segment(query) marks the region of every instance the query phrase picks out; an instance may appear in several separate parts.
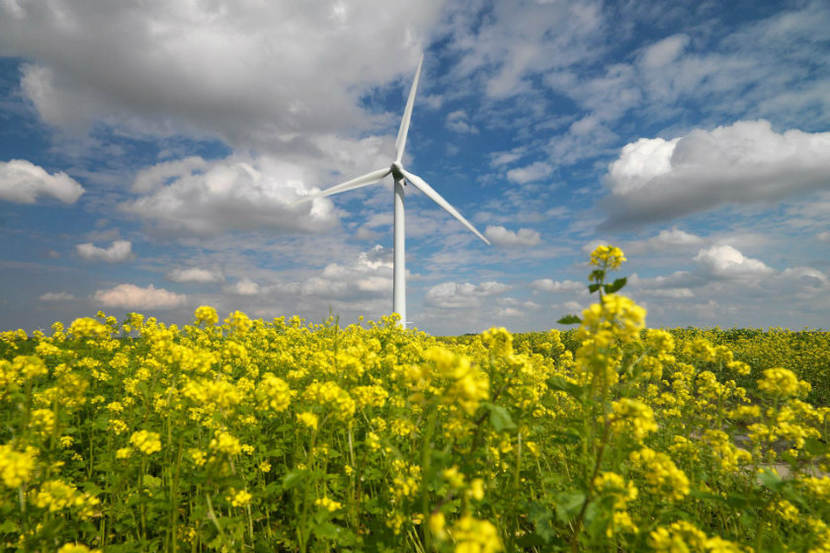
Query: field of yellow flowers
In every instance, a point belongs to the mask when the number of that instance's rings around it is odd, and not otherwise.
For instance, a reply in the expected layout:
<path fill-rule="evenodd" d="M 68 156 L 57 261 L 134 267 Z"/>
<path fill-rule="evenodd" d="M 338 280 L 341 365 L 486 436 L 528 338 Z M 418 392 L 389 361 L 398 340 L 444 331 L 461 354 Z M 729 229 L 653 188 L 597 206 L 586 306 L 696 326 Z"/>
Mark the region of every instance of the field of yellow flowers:
<path fill-rule="evenodd" d="M 180 328 L 134 314 L 121 322 L 104 314 L 53 326 L 51 335 L 13 331 L 0 334 L 0 548 L 6 551 L 53 552 L 312 552 L 339 551 L 495 553 L 501 551 L 830 552 L 830 451 L 827 444 L 830 339 L 827 332 L 799 333 L 645 329 L 645 311 L 618 292 L 626 280 L 605 280 L 625 260 L 618 248 L 599 247 L 593 254 L 589 287 L 598 301 L 572 321 L 578 329 L 515 336 L 497 327 L 474 337 L 440 338 L 400 329 L 394 317 L 342 327 L 333 319 L 319 325 L 282 317 L 265 323 L 235 311 L 221 324 L 213 307 L 199 307 L 192 324 Z"/>

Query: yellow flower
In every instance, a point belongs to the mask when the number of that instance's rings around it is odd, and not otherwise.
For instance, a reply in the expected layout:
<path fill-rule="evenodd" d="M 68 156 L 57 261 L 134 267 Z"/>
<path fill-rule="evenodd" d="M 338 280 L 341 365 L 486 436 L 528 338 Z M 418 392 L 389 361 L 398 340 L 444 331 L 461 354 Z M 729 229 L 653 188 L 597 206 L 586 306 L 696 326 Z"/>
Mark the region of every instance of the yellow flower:
<path fill-rule="evenodd" d="M 231 495 L 229 499 L 233 507 L 242 507 L 250 504 L 252 496 L 247 490 L 243 490 L 237 491 L 231 490 Z"/>
<path fill-rule="evenodd" d="M 612 413 L 611 420 L 612 428 L 617 432 L 629 432 L 638 442 L 651 433 L 657 431 L 658 427 L 654 419 L 654 415 L 652 409 L 640 400 L 628 398 L 623 398 L 618 401 L 612 402 Z"/>
<path fill-rule="evenodd" d="M 782 368 L 772 368 L 763 371 L 763 376 L 758 382 L 758 389 L 763 392 L 768 396 L 775 398 L 784 399 L 791 397 L 803 397 L 810 391 L 811 386 L 808 382 L 799 380 L 795 374 L 790 370 Z"/>
<path fill-rule="evenodd" d="M 461 518 L 457 520 L 453 526 L 453 530 L 452 534 L 456 541 L 455 549 L 455 553 L 496 553 L 503 550 L 503 546 L 495 526 L 487 520 L 480 520 L 475 518 L 468 514 L 464 514 Z"/>
<path fill-rule="evenodd" d="M 630 454 L 630 460 L 634 466 L 642 472 L 649 489 L 653 494 L 658 494 L 671 500 L 680 500 L 690 493 L 689 480 L 683 471 L 676 466 L 669 456 L 664 453 L 655 451 L 647 447 Z"/>
<path fill-rule="evenodd" d="M 226 431 L 224 430 L 218 430 L 208 446 L 212 449 L 231 456 L 239 455 L 242 451 L 242 445 L 238 439 Z"/>
<path fill-rule="evenodd" d="M 129 441 L 131 445 L 146 455 L 150 455 L 161 450 L 161 446 L 160 435 L 157 433 L 143 430 L 132 433 Z"/>
<path fill-rule="evenodd" d="M 441 541 L 445 540 L 447 538 L 447 534 L 445 530 L 446 522 L 445 515 L 440 512 L 435 512 L 429 518 L 429 525 L 430 531 L 435 538 Z"/>
<path fill-rule="evenodd" d="M 621 264 L 627 260 L 620 248 L 608 245 L 598 245 L 591 254 L 591 258 L 590 262 L 592 265 L 611 269 L 615 269 L 619 268 Z"/>
<path fill-rule="evenodd" d="M 86 546 L 81 544 L 75 543 L 67 543 L 58 549 L 57 553 L 101 553 L 101 549 L 90 549 Z"/>
<path fill-rule="evenodd" d="M 342 504 L 327 497 L 323 497 L 315 500 L 314 504 L 317 506 L 322 507 L 330 512 L 336 511 L 342 508 Z"/>
<path fill-rule="evenodd" d="M 206 326 L 213 326 L 218 323 L 219 318 L 217 312 L 212 306 L 202 305 L 195 310 L 194 315 L 197 324 L 203 324 Z"/>
<path fill-rule="evenodd" d="M 653 531 L 649 535 L 648 544 L 658 553 L 682 553 L 694 551 L 702 551 L 706 540 L 706 534 L 700 530 L 693 524 L 686 521 L 679 521 L 671 524 L 669 527 L 660 527 Z"/>
<path fill-rule="evenodd" d="M 132 454 L 133 449 L 129 447 L 123 447 L 125 448 L 120 448 L 116 450 L 116 458 L 119 459 L 124 459 L 129 458 Z"/>
<path fill-rule="evenodd" d="M 318 430 L 318 417 L 316 414 L 309 412 L 303 412 L 296 415 L 298 421 L 310 428 L 314 430 Z"/>
<path fill-rule="evenodd" d="M 16 488 L 29 481 L 35 469 L 35 461 L 37 453 L 36 449 L 32 447 L 28 447 L 23 451 L 19 451 L 13 448 L 11 444 L 0 445 L 0 478 L 7 487 L 12 488 Z"/>

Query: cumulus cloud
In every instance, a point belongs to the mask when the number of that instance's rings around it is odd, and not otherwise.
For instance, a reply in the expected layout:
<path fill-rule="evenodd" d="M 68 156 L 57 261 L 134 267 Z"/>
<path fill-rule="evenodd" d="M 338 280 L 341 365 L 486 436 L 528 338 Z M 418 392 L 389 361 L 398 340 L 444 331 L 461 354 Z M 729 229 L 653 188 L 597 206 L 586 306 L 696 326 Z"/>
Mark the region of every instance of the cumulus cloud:
<path fill-rule="evenodd" d="M 516 232 L 511 231 L 502 226 L 489 225 L 485 230 L 485 236 L 495 244 L 501 246 L 533 246 L 540 243 L 540 233 L 531 229 L 521 228 Z"/>
<path fill-rule="evenodd" d="M 372 1 L 333 3 L 305 2 L 291 5 L 278 2 L 253 3 L 220 0 L 209 2 L 149 2 L 134 10 L 115 4 L 62 3 L 58 11 L 54 4 L 0 2 L 0 54 L 35 60 L 24 68 L 24 92 L 46 122 L 64 127 L 81 127 L 99 119 L 141 132 L 168 134 L 184 131 L 216 133 L 234 143 L 272 143 L 292 140 L 291 134 L 301 130 L 312 133 L 378 124 L 379 118 L 363 111 L 357 99 L 371 88 L 411 73 L 427 32 L 433 28 L 443 12 L 441 3 L 389 3 Z"/>
<path fill-rule="evenodd" d="M 49 292 L 42 294 L 39 298 L 40 301 L 49 302 L 55 302 L 70 301 L 75 299 L 75 296 L 73 294 L 66 292 Z"/>
<path fill-rule="evenodd" d="M 499 295 L 510 289 L 508 285 L 494 281 L 488 281 L 477 285 L 466 283 L 445 282 L 431 287 L 425 295 L 425 301 L 429 306 L 451 309 L 477 307 L 481 305 L 484 298 Z"/>
<path fill-rule="evenodd" d="M 772 269 L 759 260 L 746 257 L 738 250 L 728 245 L 717 245 L 709 248 L 700 250 L 694 259 L 697 263 L 711 275 L 719 277 L 735 277 L 761 275 L 772 273 Z"/>
<path fill-rule="evenodd" d="M 184 283 L 188 282 L 193 283 L 205 283 L 220 282 L 224 280 L 223 276 L 220 271 L 195 267 L 184 269 L 174 269 L 167 273 L 166 277 L 169 281 Z"/>
<path fill-rule="evenodd" d="M 393 267 L 391 250 L 376 244 L 372 249 L 360 253 L 355 261 L 348 263 L 329 263 L 320 273 L 301 282 L 288 285 L 295 293 L 304 296 L 315 296 L 319 298 L 343 300 L 371 299 L 391 295 L 392 289 L 392 271 Z"/>
<path fill-rule="evenodd" d="M 180 306 L 186 302 L 186 296 L 160 288 L 155 288 L 152 284 L 145 288 L 124 282 L 110 289 L 95 291 L 94 300 L 105 307 L 111 307 L 129 309 L 170 309 Z"/>
<path fill-rule="evenodd" d="M 248 278 L 243 278 L 225 290 L 233 294 L 245 296 L 252 296 L 257 295 L 260 291 L 260 287 L 258 283 Z"/>
<path fill-rule="evenodd" d="M 550 164 L 543 162 L 535 162 L 526 166 L 509 170 L 506 175 L 511 182 L 522 184 L 540 180 L 552 174 L 554 169 Z"/>
<path fill-rule="evenodd" d="M 84 192 L 83 186 L 63 172 L 50 174 L 44 169 L 25 160 L 14 159 L 6 162 L 0 161 L 0 200 L 25 204 L 34 204 L 40 196 L 50 196 L 64 203 L 73 204 Z"/>
<path fill-rule="evenodd" d="M 477 128 L 470 123 L 467 113 L 463 110 L 457 110 L 448 114 L 446 120 L 446 127 L 455 132 L 465 134 L 476 134 L 479 132 Z"/>
<path fill-rule="evenodd" d="M 165 163 L 140 173 L 134 188 L 147 193 L 123 204 L 122 209 L 165 231 L 202 235 L 218 234 L 230 230 L 249 230 L 263 228 L 288 232 L 304 231 L 313 232 L 331 228 L 337 221 L 331 201 L 326 198 L 319 198 L 305 204 L 295 205 L 295 201 L 313 191 L 305 183 L 306 175 L 300 166 L 266 157 L 250 159 L 233 156 L 228 158 L 209 162 L 194 158 L 182 163 Z"/>
<path fill-rule="evenodd" d="M 648 252 L 670 252 L 678 250 L 686 250 L 697 247 L 698 248 L 704 244 L 704 239 L 701 237 L 674 227 L 670 229 L 665 229 L 660 231 L 657 235 L 645 240 L 631 242 L 625 245 L 624 250 L 627 254 L 640 254 Z"/>
<path fill-rule="evenodd" d="M 587 286 L 583 283 L 570 280 L 557 281 L 548 278 L 544 279 L 538 279 L 531 282 L 531 286 L 534 290 L 549 292 L 586 292 Z"/>
<path fill-rule="evenodd" d="M 76 251 L 83 259 L 113 263 L 122 262 L 132 257 L 132 246 L 131 242 L 123 240 L 112 241 L 112 244 L 107 248 L 96 247 L 93 243 L 84 243 L 76 245 Z"/>
<path fill-rule="evenodd" d="M 794 130 L 776 133 L 767 120 L 740 121 L 730 126 L 718 127 L 712 131 L 696 130 L 683 137 L 670 140 L 644 138 L 624 146 L 619 158 L 609 166 L 606 183 L 610 193 L 602 202 L 609 215 L 606 226 L 630 225 L 669 219 L 714 208 L 729 203 L 741 204 L 777 200 L 830 186 L 830 133 L 810 133 Z"/>

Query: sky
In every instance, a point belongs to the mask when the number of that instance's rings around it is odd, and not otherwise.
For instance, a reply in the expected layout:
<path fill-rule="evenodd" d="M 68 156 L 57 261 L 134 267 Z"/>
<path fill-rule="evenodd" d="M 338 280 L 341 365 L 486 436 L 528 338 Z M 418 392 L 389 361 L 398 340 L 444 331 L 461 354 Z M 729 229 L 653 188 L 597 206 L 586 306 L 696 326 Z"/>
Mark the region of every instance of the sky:
<path fill-rule="evenodd" d="M 616 276 L 629 277 L 624 292 L 648 310 L 648 327 L 830 328 L 830 3 L 823 1 L 508 1 L 458 0 L 440 1 L 85 0 L 0 0 L 0 329 L 34 329 L 102 311 L 120 318 L 134 310 L 170 323 L 188 323 L 198 305 L 213 305 L 222 317 L 236 309 L 262 319 L 296 315 L 317 323 L 335 313 L 343 324 L 392 312 L 392 179 L 357 190 L 298 204 L 298 200 L 392 162 L 399 123 L 421 52 L 424 60 L 404 161 L 492 242 L 487 245 L 411 185 L 406 187 L 407 317 L 411 325 L 434 334 L 477 332 L 499 325 L 518 332 L 556 328 L 559 317 L 582 310 L 594 300 L 587 292 L 588 255 L 597 244 L 619 245 L 629 258 Z"/>

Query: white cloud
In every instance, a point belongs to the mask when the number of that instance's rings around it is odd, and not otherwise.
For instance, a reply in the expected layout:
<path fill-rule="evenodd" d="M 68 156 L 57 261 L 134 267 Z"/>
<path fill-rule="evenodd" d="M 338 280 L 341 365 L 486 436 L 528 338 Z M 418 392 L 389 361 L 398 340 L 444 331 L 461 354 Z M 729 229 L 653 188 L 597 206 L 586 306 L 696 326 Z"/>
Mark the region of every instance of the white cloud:
<path fill-rule="evenodd" d="M 260 290 L 259 284 L 248 278 L 244 278 L 225 289 L 230 293 L 245 296 L 253 296 L 259 294 Z"/>
<path fill-rule="evenodd" d="M 103 261 L 110 263 L 122 262 L 132 258 L 132 246 L 131 242 L 123 240 L 116 240 L 107 248 L 96 247 L 93 243 L 84 243 L 76 245 L 76 252 L 83 258 L 88 260 Z"/>
<path fill-rule="evenodd" d="M 657 235 L 645 240 L 631 242 L 626 244 L 623 248 L 626 254 L 641 254 L 649 252 L 676 252 L 688 250 L 690 248 L 701 247 L 705 242 L 703 238 L 694 234 L 679 229 L 675 226 L 670 229 L 661 230 Z"/>
<path fill-rule="evenodd" d="M 308 2 L 292 5 L 279 2 L 252 3 L 220 0 L 209 2 L 151 2 L 129 10 L 119 4 L 89 5 L 84 3 L 38 4 L 0 3 L 0 54 L 36 60 L 24 67 L 23 90 L 46 122 L 63 127 L 83 127 L 98 119 L 134 131 L 171 135 L 180 132 L 217 134 L 235 144 L 290 142 L 299 129 L 312 133 L 376 125 L 382 118 L 364 112 L 356 100 L 370 88 L 411 74 L 427 34 L 442 16 L 442 3 L 360 1 L 343 4 Z"/>
<path fill-rule="evenodd" d="M 537 2 L 498 2 L 488 6 L 486 18 L 482 19 L 478 10 L 471 10 L 469 5 L 462 3 L 450 6 L 456 41 L 453 46 L 461 52 L 462 57 L 452 77 L 457 81 L 468 77 L 483 67 L 487 67 L 485 89 L 488 96 L 499 99 L 507 98 L 533 89 L 529 77 L 535 74 L 544 74 L 582 61 L 596 58 L 602 54 L 602 29 L 604 21 L 600 3 L 592 0 L 585 1 L 541 3 Z"/>
<path fill-rule="evenodd" d="M 497 226 L 489 225 L 485 230 L 485 236 L 495 244 L 501 246 L 523 246 L 527 247 L 539 244 L 541 240 L 538 232 L 531 229 L 521 228 L 516 232 L 511 231 L 502 226 Z"/>
<path fill-rule="evenodd" d="M 346 263 L 330 263 L 318 274 L 310 277 L 301 282 L 287 285 L 296 293 L 304 296 L 347 301 L 362 300 L 384 297 L 391 297 L 392 287 L 392 251 L 377 244 L 372 249 L 359 253 L 356 260 Z"/>
<path fill-rule="evenodd" d="M 718 245 L 705 249 L 701 249 L 695 257 L 694 260 L 711 275 L 719 277 L 734 277 L 762 275 L 772 273 L 772 269 L 759 260 L 745 257 L 740 251 L 728 245 Z"/>
<path fill-rule="evenodd" d="M 25 160 L 14 159 L 6 162 L 0 160 L 0 200 L 26 204 L 34 204 L 40 196 L 50 196 L 68 204 L 74 203 L 84 192 L 83 186 L 63 172 L 50 174 L 44 169 Z"/>
<path fill-rule="evenodd" d="M 201 163 L 194 157 L 188 163 L 163 164 L 139 174 L 138 188 L 151 192 L 122 205 L 123 209 L 166 231 L 203 235 L 217 234 L 230 230 L 248 230 L 262 228 L 292 232 L 301 231 L 312 232 L 331 228 L 337 221 L 331 201 L 326 198 L 319 198 L 305 204 L 295 205 L 295 201 L 313 191 L 305 184 L 306 175 L 301 167 L 266 157 L 250 159 L 234 156 L 221 160 Z M 161 185 L 161 177 L 169 183 Z"/>
<path fill-rule="evenodd" d="M 425 303 L 431 306 L 450 309 L 479 307 L 485 297 L 500 295 L 509 289 L 508 285 L 494 281 L 488 281 L 477 285 L 466 283 L 445 282 L 431 287 L 425 295 Z"/>
<path fill-rule="evenodd" d="M 223 276 L 220 271 L 209 269 L 204 269 L 195 267 L 184 269 L 174 269 L 167 273 L 166 278 L 171 281 L 183 283 L 187 282 L 196 283 L 205 283 L 220 282 L 224 280 Z"/>
<path fill-rule="evenodd" d="M 691 298 L 695 296 L 691 289 L 687 288 L 666 288 L 662 289 L 642 289 L 638 291 L 638 295 L 677 299 L 682 298 Z"/>
<path fill-rule="evenodd" d="M 826 242 L 830 242 L 830 232 L 826 231 L 817 234 L 816 237 L 819 241 Z"/>
<path fill-rule="evenodd" d="M 184 175 L 193 174 L 205 169 L 208 167 L 208 162 L 197 156 L 192 156 L 186 158 L 159 163 L 153 166 L 143 169 L 137 173 L 131 188 L 132 192 L 143 194 L 152 193 L 163 187 L 169 180 L 178 178 Z"/>
<path fill-rule="evenodd" d="M 446 127 L 452 131 L 464 134 L 476 134 L 479 132 L 477 128 L 470 123 L 467 113 L 463 110 L 457 110 L 448 114 L 446 120 Z"/>
<path fill-rule="evenodd" d="M 125 283 L 106 290 L 99 290 L 95 292 L 94 299 L 103 306 L 127 309 L 171 309 L 182 305 L 186 300 L 186 296 L 150 285 L 144 288 L 129 283 Z"/>
<path fill-rule="evenodd" d="M 557 281 L 548 278 L 544 279 L 538 279 L 531 282 L 531 287 L 536 290 L 548 292 L 584 292 L 588 289 L 586 284 L 570 280 L 561 281 Z"/>
<path fill-rule="evenodd" d="M 650 68 L 663 67 L 676 60 L 689 43 L 690 39 L 688 35 L 682 34 L 677 34 L 661 40 L 645 49 L 640 60 L 644 66 Z"/>
<path fill-rule="evenodd" d="M 46 302 L 55 302 L 70 301 L 75 299 L 75 296 L 73 294 L 66 292 L 49 292 L 42 294 L 39 298 L 40 300 Z"/>
<path fill-rule="evenodd" d="M 610 215 L 607 225 L 645 223 L 677 217 L 731 203 L 737 204 L 776 200 L 830 186 L 830 133 L 807 133 L 795 129 L 776 134 L 766 120 L 738 122 L 730 126 L 717 128 L 711 131 L 695 130 L 686 136 L 667 141 L 661 138 L 639 140 L 624 147 L 619 158 L 610 165 L 606 181 L 610 193 L 604 200 L 604 205 Z"/>
<path fill-rule="evenodd" d="M 527 147 L 518 147 L 508 151 L 489 153 L 491 160 L 490 162 L 492 166 L 497 167 L 510 164 L 522 158 L 527 152 Z"/>
<path fill-rule="evenodd" d="M 535 162 L 524 167 L 516 168 L 509 170 L 506 175 L 509 181 L 520 184 L 524 184 L 530 182 L 537 181 L 549 176 L 553 173 L 553 168 L 550 164 L 543 162 Z"/>

